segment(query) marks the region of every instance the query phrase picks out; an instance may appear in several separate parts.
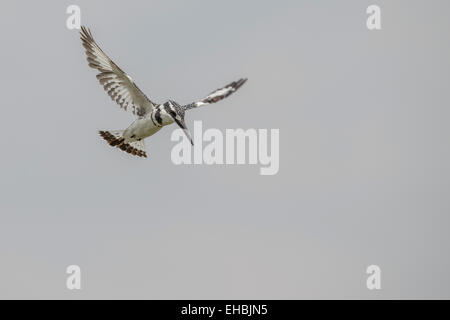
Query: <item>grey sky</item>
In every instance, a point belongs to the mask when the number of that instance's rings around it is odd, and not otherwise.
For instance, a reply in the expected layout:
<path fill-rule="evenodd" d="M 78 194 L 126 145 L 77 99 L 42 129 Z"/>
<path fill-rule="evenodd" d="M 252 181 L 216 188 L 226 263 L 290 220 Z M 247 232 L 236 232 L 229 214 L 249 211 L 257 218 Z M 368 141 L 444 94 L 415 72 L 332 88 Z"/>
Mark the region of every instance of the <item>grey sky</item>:
<path fill-rule="evenodd" d="M 450 27 L 448 1 L 205 1 L 111 1 L 3 1 L 0 19 L 2 78 L 0 195 L 0 298 L 450 298 L 449 252 L 450 168 L 449 110 L 450 46 L 447 40 Z M 250 79 L 235 95 L 219 103 L 187 113 L 187 125 L 202 119 L 204 128 L 280 128 L 280 172 L 274 176 L 259 176 L 259 166 L 174 166 L 170 159 L 170 135 L 175 126 L 165 128 L 146 141 L 149 159 L 136 159 L 107 145 L 97 134 L 98 129 L 124 129 L 134 118 L 111 101 L 95 79 L 95 72 L 87 66 L 77 32 L 66 29 L 66 6 L 77 3 L 82 9 L 82 23 L 90 27 L 98 43 L 150 98 L 160 103 L 170 98 L 186 104 L 242 76 Z M 82 291 L 75 292 L 65 289 L 65 268 L 74 263 L 82 268 Z M 365 288 L 366 266 L 377 263 L 382 269 L 382 291 L 373 292 Z M 382 30 L 370 32 L 366 27 L 366 7 L 374 3 L 382 8 Z"/>

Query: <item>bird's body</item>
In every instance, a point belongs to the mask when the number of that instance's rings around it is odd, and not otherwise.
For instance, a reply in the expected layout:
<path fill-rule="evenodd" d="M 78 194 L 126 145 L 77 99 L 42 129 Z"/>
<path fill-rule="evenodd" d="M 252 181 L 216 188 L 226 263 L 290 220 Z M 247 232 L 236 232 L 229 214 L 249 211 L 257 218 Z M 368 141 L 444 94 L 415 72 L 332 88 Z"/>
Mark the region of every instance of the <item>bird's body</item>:
<path fill-rule="evenodd" d="M 124 130 L 106 131 L 99 131 L 100 135 L 112 146 L 117 147 L 131 154 L 143 157 L 147 157 L 145 149 L 144 139 L 156 133 L 163 127 L 171 124 L 175 122 L 181 128 L 193 144 L 192 139 L 186 126 L 184 118 L 186 110 L 217 102 L 227 97 L 244 84 L 247 79 L 241 79 L 231 83 L 224 87 L 214 91 L 203 99 L 183 106 L 174 101 L 170 100 L 162 104 L 157 104 L 151 101 L 135 84 L 129 75 L 124 72 L 102 51 L 93 38 L 91 32 L 82 26 L 81 39 L 85 48 L 89 66 L 101 72 L 97 76 L 98 80 L 110 97 L 124 109 L 131 108 L 132 112 L 138 117 L 129 127 Z"/>
<path fill-rule="evenodd" d="M 154 119 L 154 112 L 141 118 L 136 119 L 124 132 L 123 137 L 128 141 L 136 141 L 144 139 L 154 134 L 159 131 L 163 127 L 156 123 Z"/>

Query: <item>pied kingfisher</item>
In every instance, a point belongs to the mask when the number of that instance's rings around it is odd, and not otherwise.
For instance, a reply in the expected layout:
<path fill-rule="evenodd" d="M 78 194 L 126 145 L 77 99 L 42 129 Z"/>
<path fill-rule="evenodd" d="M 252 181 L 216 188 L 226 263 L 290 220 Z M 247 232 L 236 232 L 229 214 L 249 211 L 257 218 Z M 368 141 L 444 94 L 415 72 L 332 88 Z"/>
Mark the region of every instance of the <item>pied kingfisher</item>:
<path fill-rule="evenodd" d="M 217 102 L 229 96 L 244 84 L 248 79 L 240 79 L 212 92 L 202 100 L 185 105 L 180 105 L 174 101 L 170 100 L 162 104 L 157 104 L 149 100 L 145 94 L 136 86 L 131 77 L 119 68 L 102 50 L 95 41 L 89 29 L 83 26 L 80 33 L 83 46 L 86 50 L 87 59 L 89 66 L 99 71 L 96 77 L 110 97 L 124 109 L 130 108 L 134 115 L 138 117 L 126 130 L 106 131 L 99 131 L 100 135 L 111 145 L 129 153 L 141 157 L 147 157 L 144 143 L 144 139 L 156 133 L 164 126 L 174 123 L 181 127 L 193 146 L 192 138 L 186 126 L 184 118 L 186 110 Z"/>

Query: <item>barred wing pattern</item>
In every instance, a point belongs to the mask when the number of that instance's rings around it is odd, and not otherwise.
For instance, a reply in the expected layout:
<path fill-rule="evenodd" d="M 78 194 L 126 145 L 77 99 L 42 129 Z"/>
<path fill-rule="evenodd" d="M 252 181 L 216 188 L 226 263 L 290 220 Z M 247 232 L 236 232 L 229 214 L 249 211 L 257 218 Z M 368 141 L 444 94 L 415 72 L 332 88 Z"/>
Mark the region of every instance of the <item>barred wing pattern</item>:
<path fill-rule="evenodd" d="M 82 25 L 80 35 L 83 46 L 86 50 L 87 59 L 89 66 L 101 72 L 96 76 L 102 86 L 109 96 L 125 110 L 131 108 L 132 113 L 138 116 L 142 116 L 152 111 L 155 106 L 135 84 L 132 79 L 113 62 L 102 50 L 95 41 L 89 29 L 87 29 Z"/>
<path fill-rule="evenodd" d="M 237 81 L 235 81 L 229 84 L 222 88 L 216 90 L 211 93 L 207 96 L 201 100 L 184 106 L 182 107 L 186 110 L 199 107 L 204 105 L 209 104 L 215 103 L 227 97 L 239 89 L 247 80 L 246 78 L 242 78 Z"/>

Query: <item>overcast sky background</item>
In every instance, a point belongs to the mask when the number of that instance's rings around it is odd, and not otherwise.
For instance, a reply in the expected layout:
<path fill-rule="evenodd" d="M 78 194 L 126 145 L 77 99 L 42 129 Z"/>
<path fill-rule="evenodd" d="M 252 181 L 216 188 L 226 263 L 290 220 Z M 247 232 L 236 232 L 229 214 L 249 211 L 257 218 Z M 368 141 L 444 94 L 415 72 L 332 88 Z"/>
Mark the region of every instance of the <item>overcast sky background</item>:
<path fill-rule="evenodd" d="M 0 122 L 2 130 L 0 180 L 0 298 L 170 298 L 274 298 L 450 298 L 450 128 L 450 89 L 449 1 L 209 1 L 3 1 L 0 16 L 2 92 Z M 218 104 L 187 113 L 187 125 L 193 129 L 193 120 L 202 120 L 204 128 L 280 128 L 280 172 L 274 176 L 260 176 L 258 165 L 224 166 L 174 166 L 170 160 L 171 134 L 176 127 L 168 126 L 146 141 L 149 159 L 137 159 L 109 146 L 97 135 L 98 130 L 127 128 L 134 116 L 120 109 L 104 92 L 86 62 L 77 31 L 66 29 L 66 7 L 72 3 L 82 7 L 82 23 L 90 27 L 98 43 L 153 101 L 162 102 L 170 98 L 186 104 L 242 76 L 250 80 L 235 94 Z M 78 264 L 82 270 L 82 291 L 70 291 L 65 287 L 67 265 Z M 382 8 L 382 31 L 369 31 L 366 27 L 366 8 L 373 3 Z M 382 291 L 367 290 L 365 268 L 374 263 L 382 269 Z"/>

